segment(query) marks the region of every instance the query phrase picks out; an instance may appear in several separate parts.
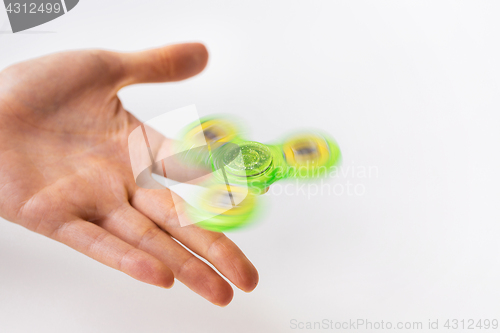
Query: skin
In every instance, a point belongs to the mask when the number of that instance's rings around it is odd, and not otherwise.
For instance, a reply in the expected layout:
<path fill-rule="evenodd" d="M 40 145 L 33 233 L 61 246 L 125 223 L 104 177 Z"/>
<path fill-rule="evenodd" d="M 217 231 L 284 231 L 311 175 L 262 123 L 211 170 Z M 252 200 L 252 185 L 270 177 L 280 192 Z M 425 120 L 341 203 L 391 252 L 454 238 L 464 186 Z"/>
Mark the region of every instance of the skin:
<path fill-rule="evenodd" d="M 209 261 L 223 275 L 237 287 L 247 292 L 252 291 L 258 283 L 258 272 L 240 249 L 222 233 L 211 232 L 192 225 L 180 228 L 171 223 L 177 218 L 170 193 L 164 189 L 144 189 L 137 186 L 133 178 L 128 150 L 128 134 L 142 123 L 122 107 L 116 93 L 123 87 L 136 83 L 180 81 L 203 71 L 208 59 L 207 49 L 201 44 L 190 43 L 173 45 L 135 53 L 120 53 L 98 50 L 75 51 L 55 54 L 13 65 L 0 72 L 0 215 L 4 218 L 62 243 L 104 264 L 121 271 L 140 281 L 169 289 L 175 278 L 212 303 L 222 306 L 229 304 L 233 296 L 232 287 L 218 273 L 183 247 L 178 242 Z"/>

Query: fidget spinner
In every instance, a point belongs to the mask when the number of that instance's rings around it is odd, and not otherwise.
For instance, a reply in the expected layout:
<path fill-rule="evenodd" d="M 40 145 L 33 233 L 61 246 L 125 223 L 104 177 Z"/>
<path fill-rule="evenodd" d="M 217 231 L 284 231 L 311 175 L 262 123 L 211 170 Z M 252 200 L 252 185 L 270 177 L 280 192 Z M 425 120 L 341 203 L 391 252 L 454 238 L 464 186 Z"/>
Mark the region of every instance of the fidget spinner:
<path fill-rule="evenodd" d="M 188 209 L 188 213 L 197 221 L 199 226 L 216 231 L 224 231 L 245 225 L 255 216 L 258 196 L 266 192 L 274 182 L 284 179 L 311 179 L 325 176 L 341 159 L 341 151 L 333 138 L 318 132 L 297 132 L 287 137 L 282 141 L 268 144 L 248 140 L 240 135 L 240 131 L 236 123 L 221 117 L 206 117 L 186 127 L 181 137 L 180 150 L 184 152 L 183 159 L 186 163 L 212 169 L 212 175 L 201 184 L 205 189 L 196 208 Z"/>

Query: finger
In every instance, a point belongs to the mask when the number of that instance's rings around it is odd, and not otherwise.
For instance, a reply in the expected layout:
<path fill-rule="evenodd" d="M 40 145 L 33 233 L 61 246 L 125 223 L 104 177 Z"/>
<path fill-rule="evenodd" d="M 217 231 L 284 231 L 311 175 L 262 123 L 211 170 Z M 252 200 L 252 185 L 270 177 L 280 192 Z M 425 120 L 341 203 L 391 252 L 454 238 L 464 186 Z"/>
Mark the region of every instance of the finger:
<path fill-rule="evenodd" d="M 254 266 L 237 246 L 227 237 L 223 234 L 202 229 L 194 225 L 176 227 L 180 224 L 171 221 L 178 219 L 178 214 L 184 214 L 176 209 L 178 205 L 174 206 L 171 194 L 168 190 L 154 190 L 138 189 L 133 196 L 131 202 L 134 207 L 168 232 L 195 253 L 205 258 L 233 283 L 239 288 L 247 292 L 251 291 L 258 285 L 258 273 Z"/>
<path fill-rule="evenodd" d="M 129 53 L 119 53 L 123 70 L 124 85 L 151 82 L 160 82 L 177 81 L 185 79 L 195 75 L 202 71 L 206 66 L 208 59 L 208 53 L 206 48 L 203 44 L 197 43 L 186 43 L 182 44 L 176 44 L 144 51 Z"/>
<path fill-rule="evenodd" d="M 211 263 L 225 276 L 240 289 L 246 292 L 250 292 L 256 288 L 259 278 L 257 270 L 236 244 L 229 239 L 225 234 L 206 230 L 194 225 L 191 225 L 180 228 L 171 228 L 169 231 L 171 235 L 180 241 L 194 252 L 205 258 Z"/>
<path fill-rule="evenodd" d="M 214 304 L 222 306 L 229 304 L 233 296 L 233 291 L 230 285 L 210 267 L 184 248 L 150 220 L 132 207 L 127 205 L 117 211 L 111 216 L 102 222 L 102 227 L 129 243 L 161 260 L 164 263 L 173 271 L 176 278 L 187 286 L 192 290 Z"/>
<path fill-rule="evenodd" d="M 130 245 L 95 224 L 81 220 L 74 221 L 65 223 L 52 234 L 51 238 L 63 243 L 84 254 L 106 265 L 121 271 L 138 280 L 147 283 L 166 288 L 170 288 L 173 284 L 174 280 L 173 272 L 161 262 L 149 254 Z"/>

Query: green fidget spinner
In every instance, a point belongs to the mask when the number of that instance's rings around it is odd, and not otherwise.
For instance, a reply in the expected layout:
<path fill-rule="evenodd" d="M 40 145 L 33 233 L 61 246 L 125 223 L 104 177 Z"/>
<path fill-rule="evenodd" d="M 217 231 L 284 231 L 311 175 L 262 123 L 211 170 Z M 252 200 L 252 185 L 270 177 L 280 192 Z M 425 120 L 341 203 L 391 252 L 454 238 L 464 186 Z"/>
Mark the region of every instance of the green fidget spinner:
<path fill-rule="evenodd" d="M 187 211 L 199 222 L 199 226 L 212 230 L 223 231 L 244 225 L 255 215 L 255 209 L 258 195 L 265 193 L 274 182 L 285 178 L 300 179 L 318 178 L 326 175 L 341 159 L 341 151 L 333 138 L 318 132 L 297 132 L 287 137 L 281 142 L 266 144 L 247 140 L 241 136 L 235 123 L 226 118 L 218 117 L 206 117 L 186 127 L 182 134 L 179 148 L 183 152 L 183 161 L 188 164 L 212 169 L 211 177 L 201 184 L 206 190 L 199 200 L 200 206 Z"/>

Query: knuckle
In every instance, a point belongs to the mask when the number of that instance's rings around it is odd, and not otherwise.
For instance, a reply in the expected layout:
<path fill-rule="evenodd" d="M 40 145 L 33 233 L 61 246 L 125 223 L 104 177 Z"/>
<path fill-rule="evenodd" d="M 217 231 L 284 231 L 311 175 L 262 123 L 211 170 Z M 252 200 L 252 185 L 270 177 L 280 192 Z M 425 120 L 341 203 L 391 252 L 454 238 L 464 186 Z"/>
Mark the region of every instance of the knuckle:
<path fill-rule="evenodd" d="M 192 268 L 195 267 L 198 262 L 197 263 L 197 258 L 192 255 L 191 255 L 180 264 L 176 270 L 176 275 L 181 276 L 186 275 L 186 276 L 190 275 L 190 271 L 194 269 Z"/>
<path fill-rule="evenodd" d="M 153 62 L 158 65 L 157 70 L 157 71 L 166 77 L 174 77 L 175 73 L 175 69 L 173 65 L 171 52 L 167 49 L 163 48 L 165 49 L 160 49 L 156 52 L 157 56 L 157 61 Z"/>
<path fill-rule="evenodd" d="M 99 252 L 99 249 L 101 246 L 110 235 L 111 237 L 111 235 L 105 232 L 102 232 L 89 243 L 88 247 L 86 252 L 93 254 Z"/>
<path fill-rule="evenodd" d="M 227 242 L 227 238 L 224 234 L 220 234 L 216 236 L 216 238 L 212 241 L 207 250 L 207 255 L 210 257 L 224 258 L 228 256 L 229 254 L 228 248 L 226 242 Z"/>
<path fill-rule="evenodd" d="M 117 269 L 121 271 L 125 271 L 124 267 L 126 262 L 127 262 L 130 256 L 131 256 L 131 251 L 132 253 L 133 249 L 130 249 L 126 251 L 120 258 L 117 265 Z"/>
<path fill-rule="evenodd" d="M 137 244 L 137 248 L 141 249 L 145 247 L 146 246 L 144 245 L 149 243 L 157 237 L 161 232 L 160 228 L 154 227 L 148 227 L 142 234 L 138 240 Z"/>

